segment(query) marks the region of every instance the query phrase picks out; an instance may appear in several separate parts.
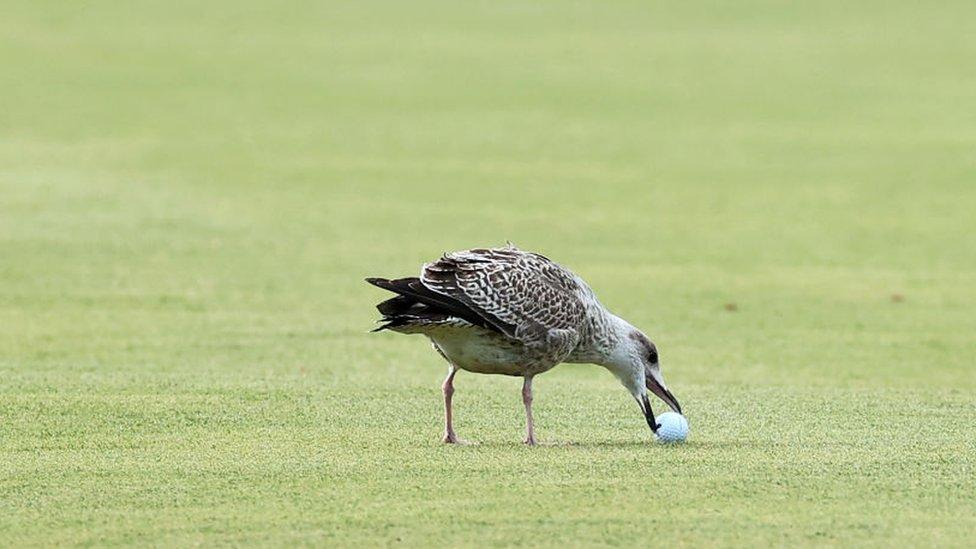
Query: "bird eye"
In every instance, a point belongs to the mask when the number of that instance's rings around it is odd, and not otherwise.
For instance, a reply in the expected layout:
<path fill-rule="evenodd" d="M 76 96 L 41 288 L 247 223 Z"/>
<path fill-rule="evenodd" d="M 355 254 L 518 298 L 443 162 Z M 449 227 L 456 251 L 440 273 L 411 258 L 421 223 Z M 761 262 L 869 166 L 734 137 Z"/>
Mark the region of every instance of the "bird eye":
<path fill-rule="evenodd" d="M 654 364 L 658 363 L 658 354 L 656 348 L 652 347 L 649 352 L 648 359 L 649 363 Z"/>

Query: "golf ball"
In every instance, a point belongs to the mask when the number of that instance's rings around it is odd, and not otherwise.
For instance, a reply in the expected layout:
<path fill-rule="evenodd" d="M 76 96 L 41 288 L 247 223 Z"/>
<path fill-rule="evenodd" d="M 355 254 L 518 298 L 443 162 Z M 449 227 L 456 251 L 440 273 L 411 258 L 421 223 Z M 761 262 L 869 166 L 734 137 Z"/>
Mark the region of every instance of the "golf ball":
<path fill-rule="evenodd" d="M 685 441 L 688 435 L 689 429 L 687 419 L 682 415 L 671 411 L 660 414 L 655 420 L 659 425 L 656 435 L 658 441 L 664 443 L 675 443 Z"/>

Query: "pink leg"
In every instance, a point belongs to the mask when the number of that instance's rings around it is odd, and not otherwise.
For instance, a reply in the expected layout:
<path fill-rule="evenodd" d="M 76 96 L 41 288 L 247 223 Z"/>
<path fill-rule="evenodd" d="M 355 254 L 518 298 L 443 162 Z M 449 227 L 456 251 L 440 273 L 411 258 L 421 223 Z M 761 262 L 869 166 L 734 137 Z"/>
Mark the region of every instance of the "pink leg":
<path fill-rule="evenodd" d="M 528 445 L 536 445 L 536 440 L 534 434 L 533 418 L 531 409 L 532 401 L 532 376 L 525 376 L 522 391 L 522 397 L 526 412 L 526 436 L 524 443 Z"/>
<path fill-rule="evenodd" d="M 445 408 L 445 431 L 443 439 L 444 443 L 456 444 L 461 442 L 457 437 L 453 429 L 452 420 L 452 399 L 454 392 L 453 381 L 454 377 L 458 370 L 452 364 L 449 373 L 442 386 L 444 396 Z"/>

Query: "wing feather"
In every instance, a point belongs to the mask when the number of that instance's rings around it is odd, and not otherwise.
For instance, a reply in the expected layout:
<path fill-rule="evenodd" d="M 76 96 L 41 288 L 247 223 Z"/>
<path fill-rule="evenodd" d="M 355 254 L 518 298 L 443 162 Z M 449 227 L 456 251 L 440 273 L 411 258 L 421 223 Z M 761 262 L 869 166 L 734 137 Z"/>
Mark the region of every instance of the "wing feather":
<path fill-rule="evenodd" d="M 579 331 L 586 319 L 585 299 L 592 296 L 589 287 L 574 274 L 541 255 L 525 252 L 511 246 L 506 248 L 477 249 L 448 253 L 435 262 L 424 265 L 420 276 L 422 284 L 431 290 L 462 302 L 509 337 L 519 340 L 528 345 L 544 345 L 565 347 Z"/>

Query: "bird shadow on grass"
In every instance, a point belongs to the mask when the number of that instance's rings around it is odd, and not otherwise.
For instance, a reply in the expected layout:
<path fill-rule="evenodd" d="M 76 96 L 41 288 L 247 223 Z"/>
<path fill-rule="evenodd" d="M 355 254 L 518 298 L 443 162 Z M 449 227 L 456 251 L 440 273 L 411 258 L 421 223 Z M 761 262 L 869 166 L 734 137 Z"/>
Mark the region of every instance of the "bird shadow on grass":
<path fill-rule="evenodd" d="M 671 451 L 685 451 L 727 449 L 739 449 L 760 448 L 761 444 L 748 441 L 702 441 L 696 440 L 679 443 L 662 443 L 652 440 L 645 441 L 602 441 L 568 442 L 564 444 L 557 444 L 553 446 L 564 446 L 570 448 L 591 449 L 641 449 Z"/>
<path fill-rule="evenodd" d="M 758 449 L 766 446 L 757 441 L 739 440 L 702 441 L 696 440 L 681 443 L 671 444 L 659 443 L 653 440 L 639 441 L 582 441 L 560 440 L 542 440 L 535 446 L 528 446 L 523 443 L 514 441 L 489 441 L 475 442 L 458 447 L 466 448 L 507 449 L 523 448 L 530 450 L 563 449 L 571 450 L 576 449 L 584 450 L 613 449 L 659 449 L 667 451 L 684 451 L 731 449 Z"/>

